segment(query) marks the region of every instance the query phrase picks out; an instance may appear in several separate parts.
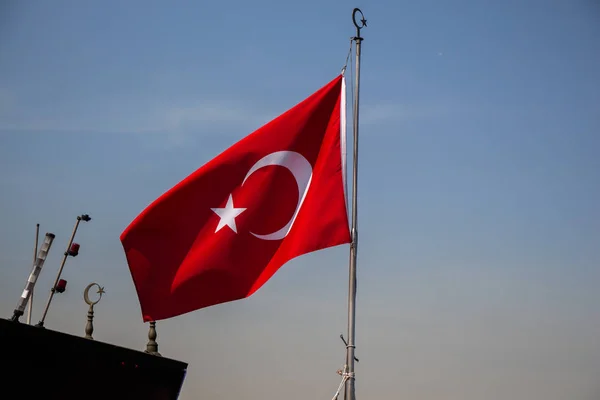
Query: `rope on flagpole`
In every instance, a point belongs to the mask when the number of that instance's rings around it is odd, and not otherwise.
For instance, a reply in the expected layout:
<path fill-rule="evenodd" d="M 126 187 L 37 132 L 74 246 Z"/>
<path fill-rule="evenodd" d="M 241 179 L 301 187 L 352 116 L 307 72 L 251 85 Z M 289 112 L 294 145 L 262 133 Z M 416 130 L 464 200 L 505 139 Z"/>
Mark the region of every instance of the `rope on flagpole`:
<path fill-rule="evenodd" d="M 350 44 L 349 51 L 348 51 L 344 66 L 342 70 L 343 71 L 345 71 L 348 65 L 348 63 L 352 54 L 352 52 L 353 38 L 350 38 Z M 351 67 L 352 69 L 352 64 Z"/>
<path fill-rule="evenodd" d="M 332 400 L 337 400 L 340 394 L 341 390 L 349 379 L 354 379 L 355 377 L 354 372 L 348 372 L 348 366 L 346 363 L 343 368 L 337 371 L 338 375 L 342 375 L 342 380 Z M 343 333 L 340 337 L 344 344 L 347 350 L 350 346 L 351 347 L 355 348 L 356 346 L 349 344 L 344 338 Z M 359 361 L 357 357 L 354 357 L 354 361 L 358 362 Z"/>
<path fill-rule="evenodd" d="M 353 67 L 352 63 L 349 64 L 349 60 L 353 53 L 353 49 L 354 37 L 350 38 L 350 45 L 342 72 L 345 75 L 347 68 L 348 70 L 348 64 L 350 67 L 350 79 L 348 80 L 350 87 L 350 91 L 345 93 L 354 93 L 354 87 L 353 83 L 354 79 L 354 74 Z M 353 107 L 354 101 L 353 96 L 350 96 L 350 107 L 353 117 L 354 115 L 354 105 Z"/>
<path fill-rule="evenodd" d="M 350 379 L 354 379 L 354 372 L 348 372 L 348 366 L 346 363 L 343 368 L 337 371 L 337 374 L 342 377 L 341 381 L 332 399 L 333 400 L 338 400 L 340 394 L 346 383 Z M 354 38 L 350 38 L 350 44 L 344 66 L 342 69 L 342 74 L 345 75 L 351 57 L 353 53 L 353 48 Z M 353 70 L 352 64 L 350 64 L 350 82 L 352 92 L 353 88 L 352 84 L 354 75 Z M 342 333 L 340 337 L 344 343 L 347 349 L 349 345 L 344 338 Z M 351 108 L 353 110 L 353 101 L 352 96 L 350 100 Z M 358 361 L 356 358 L 355 356 L 355 360 Z"/>
<path fill-rule="evenodd" d="M 354 374 L 353 372 L 351 373 L 347 372 L 348 365 L 344 365 L 344 369 L 342 370 L 338 370 L 338 374 L 342 376 L 342 379 L 338 388 L 332 399 L 333 400 L 337 400 L 341 391 L 345 384 L 348 379 L 354 378 Z"/>

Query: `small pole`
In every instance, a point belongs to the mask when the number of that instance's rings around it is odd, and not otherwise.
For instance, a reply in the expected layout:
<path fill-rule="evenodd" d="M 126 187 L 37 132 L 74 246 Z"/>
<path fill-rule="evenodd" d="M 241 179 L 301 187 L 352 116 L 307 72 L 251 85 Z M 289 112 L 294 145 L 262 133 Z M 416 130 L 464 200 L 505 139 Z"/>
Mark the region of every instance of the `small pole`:
<path fill-rule="evenodd" d="M 31 325 L 32 310 L 34 291 L 34 289 L 32 288 L 29 299 L 27 314 L 27 324 Z M 33 264 L 35 264 L 38 250 L 39 236 L 39 228 L 40 224 L 38 222 L 36 225 L 36 230 L 35 241 L 33 257 Z"/>
<path fill-rule="evenodd" d="M 344 400 L 355 400 L 355 378 L 354 374 L 355 352 L 355 326 L 356 292 L 357 252 L 358 242 L 357 213 L 357 192 L 358 170 L 358 150 L 359 128 L 359 95 L 360 73 L 361 47 L 362 38 L 360 32 L 362 28 L 367 26 L 366 21 L 362 12 L 359 8 L 354 8 L 352 16 L 353 22 L 356 28 L 356 35 L 353 39 L 356 45 L 356 72 L 354 92 L 353 133 L 353 162 L 352 185 L 352 213 L 351 236 L 349 275 L 348 314 L 348 337 L 346 359 L 346 378 L 344 394 Z M 356 21 L 357 13 L 360 14 L 360 20 Z"/>
<path fill-rule="evenodd" d="M 63 257 L 58 273 L 52 288 L 48 299 L 41 319 L 36 326 L 39 327 L 43 327 L 46 316 L 50 305 L 52 300 L 63 269 L 66 262 L 66 260 L 69 255 L 69 251 L 73 242 L 74 238 L 80 222 L 82 220 L 86 222 L 91 220 L 88 214 L 84 214 L 78 217 L 75 225 L 66 250 Z"/>
<path fill-rule="evenodd" d="M 150 321 L 149 324 L 149 331 L 148 336 L 149 340 L 146 347 L 145 353 L 147 353 L 158 356 L 162 356 L 161 355 L 158 351 L 158 344 L 156 341 L 157 337 L 156 326 L 156 322 L 154 321 Z"/>
<path fill-rule="evenodd" d="M 93 329 L 93 316 L 94 312 L 93 309 L 93 305 L 90 305 L 89 308 L 87 315 L 87 323 L 85 329 L 85 338 L 94 340 L 93 339 L 93 335 L 92 337 Z"/>

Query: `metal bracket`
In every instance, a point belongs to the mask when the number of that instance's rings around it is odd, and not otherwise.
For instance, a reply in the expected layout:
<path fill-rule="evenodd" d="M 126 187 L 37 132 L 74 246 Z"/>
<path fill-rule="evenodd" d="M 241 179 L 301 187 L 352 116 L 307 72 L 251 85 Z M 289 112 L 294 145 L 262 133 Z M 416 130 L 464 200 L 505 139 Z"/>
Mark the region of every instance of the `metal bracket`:
<path fill-rule="evenodd" d="M 347 342 L 344 338 L 343 334 L 340 334 L 340 337 L 343 342 L 344 343 L 346 347 L 348 347 L 348 343 Z M 359 362 L 359 360 L 355 355 L 354 360 L 357 362 Z"/>

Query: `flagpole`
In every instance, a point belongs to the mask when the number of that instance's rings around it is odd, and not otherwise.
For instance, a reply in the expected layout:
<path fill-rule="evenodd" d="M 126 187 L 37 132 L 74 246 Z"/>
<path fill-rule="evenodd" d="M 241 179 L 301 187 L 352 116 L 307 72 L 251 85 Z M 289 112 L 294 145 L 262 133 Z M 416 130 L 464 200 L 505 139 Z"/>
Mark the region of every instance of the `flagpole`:
<path fill-rule="evenodd" d="M 349 269 L 348 317 L 348 322 L 346 364 L 346 378 L 344 396 L 344 400 L 355 400 L 355 379 L 354 374 L 355 352 L 355 321 L 356 299 L 356 281 L 357 259 L 358 236 L 357 221 L 357 192 L 358 170 L 358 146 L 359 124 L 359 95 L 360 73 L 361 47 L 362 38 L 360 32 L 362 28 L 367 26 L 366 21 L 362 12 L 359 8 L 354 8 L 352 16 L 353 22 L 356 28 L 356 36 L 352 38 L 356 45 L 355 58 L 356 65 L 353 110 L 353 160 L 352 183 L 352 206 L 351 239 Z M 360 20 L 357 21 L 357 14 L 360 14 Z"/>
<path fill-rule="evenodd" d="M 30 294 L 29 303 L 28 301 L 27 318 L 27 324 L 31 324 L 32 309 L 33 303 L 34 290 L 32 287 Z M 34 247 L 33 262 L 34 266 L 37 257 L 39 238 L 39 226 L 40 226 L 39 222 L 36 226 L 35 243 Z"/>

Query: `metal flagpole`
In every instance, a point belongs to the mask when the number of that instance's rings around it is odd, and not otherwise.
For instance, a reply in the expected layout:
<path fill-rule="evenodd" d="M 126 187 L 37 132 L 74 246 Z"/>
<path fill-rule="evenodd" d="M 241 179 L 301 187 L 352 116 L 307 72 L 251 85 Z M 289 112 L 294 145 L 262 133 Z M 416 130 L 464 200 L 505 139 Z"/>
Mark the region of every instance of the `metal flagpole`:
<path fill-rule="evenodd" d="M 33 298 L 34 292 L 33 287 L 30 293 L 30 296 L 28 305 L 27 316 L 27 324 L 31 324 L 32 309 L 33 303 Z M 33 264 L 35 264 L 36 259 L 38 250 L 39 236 L 39 229 L 40 223 L 36 224 L 36 230 L 35 241 L 33 259 Z"/>
<path fill-rule="evenodd" d="M 355 321 L 356 299 L 356 281 L 358 234 L 357 225 L 357 192 L 358 170 L 358 145 L 359 123 L 359 95 L 360 73 L 361 43 L 363 39 L 360 34 L 360 30 L 366 26 L 366 20 L 362 12 L 359 8 L 355 8 L 352 15 L 353 21 L 356 28 L 356 36 L 352 39 L 356 45 L 356 50 L 355 54 L 356 62 L 356 71 L 354 92 L 353 117 L 353 161 L 352 184 L 352 212 L 351 235 L 352 242 L 350 248 L 349 277 L 348 310 L 348 322 L 346 364 L 347 368 L 346 373 L 347 378 L 345 385 L 344 400 L 355 400 L 355 381 L 354 374 L 355 352 Z M 357 21 L 357 14 L 360 14 L 360 20 Z"/>

